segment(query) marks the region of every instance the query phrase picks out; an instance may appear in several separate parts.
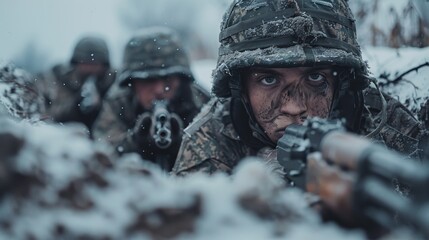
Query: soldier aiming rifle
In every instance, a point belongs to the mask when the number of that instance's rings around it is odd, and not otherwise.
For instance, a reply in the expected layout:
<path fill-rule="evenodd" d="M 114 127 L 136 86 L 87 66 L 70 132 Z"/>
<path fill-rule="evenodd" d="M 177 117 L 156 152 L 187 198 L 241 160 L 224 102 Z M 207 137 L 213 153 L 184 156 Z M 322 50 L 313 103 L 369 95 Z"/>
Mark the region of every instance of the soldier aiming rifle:
<path fill-rule="evenodd" d="M 171 29 L 163 27 L 151 27 L 138 32 L 129 40 L 124 49 L 124 57 L 117 83 L 104 102 L 99 116 L 94 125 L 94 135 L 96 139 L 106 140 L 116 148 L 119 154 L 135 152 L 139 154 L 143 159 L 160 164 L 163 169 L 169 172 L 174 164 L 182 138 L 182 128 L 188 125 L 199 111 L 204 102 L 210 98 L 198 88 L 192 73 L 188 57 L 176 33 Z"/>

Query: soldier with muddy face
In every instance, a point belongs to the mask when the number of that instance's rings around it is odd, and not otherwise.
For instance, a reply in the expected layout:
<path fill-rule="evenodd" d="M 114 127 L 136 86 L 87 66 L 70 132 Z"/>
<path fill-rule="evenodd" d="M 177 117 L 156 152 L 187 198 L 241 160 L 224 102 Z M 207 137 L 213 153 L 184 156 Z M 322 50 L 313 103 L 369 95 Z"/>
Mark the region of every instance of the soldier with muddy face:
<path fill-rule="evenodd" d="M 422 153 L 418 146 L 425 131 L 419 122 L 398 102 L 380 91 L 369 74 L 367 65 L 362 59 L 361 51 L 356 39 L 356 30 L 354 18 L 346 0 L 319 1 L 309 0 L 259 0 L 253 1 L 235 0 L 226 12 L 221 27 L 218 63 L 213 75 L 214 79 L 213 94 L 216 96 L 187 129 L 173 171 L 177 176 L 198 171 L 209 173 L 220 171 L 230 173 L 243 157 L 250 156 L 272 156 L 278 140 L 290 124 L 302 124 L 307 118 L 316 117 L 332 119 L 344 119 L 348 130 L 365 136 L 390 148 L 417 158 Z M 281 173 L 283 169 L 273 157 L 266 157 L 266 162 Z"/>

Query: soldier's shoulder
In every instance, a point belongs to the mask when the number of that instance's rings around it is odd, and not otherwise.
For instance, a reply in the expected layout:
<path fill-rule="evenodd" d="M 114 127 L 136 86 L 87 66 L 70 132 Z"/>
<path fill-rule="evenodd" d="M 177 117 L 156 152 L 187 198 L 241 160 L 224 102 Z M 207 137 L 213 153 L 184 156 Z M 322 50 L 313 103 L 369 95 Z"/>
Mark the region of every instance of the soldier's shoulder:
<path fill-rule="evenodd" d="M 114 85 L 117 75 L 117 70 L 110 68 L 107 70 L 102 83 L 101 85 L 102 91 L 105 91 L 112 87 Z"/>
<path fill-rule="evenodd" d="M 365 134 L 371 133 L 378 129 L 379 129 L 380 136 L 375 138 L 380 138 L 381 141 L 389 147 L 405 154 L 413 154 L 417 149 L 420 136 L 424 130 L 423 125 L 419 122 L 414 114 L 395 98 L 379 91 L 374 89 L 370 89 L 364 93 L 365 99 L 365 104 L 369 112 L 364 113 L 365 123 Z"/>
<path fill-rule="evenodd" d="M 200 108 L 205 104 L 209 102 L 211 98 L 210 92 L 203 87 L 199 84 L 194 82 L 194 83 L 191 84 L 191 90 L 193 95 L 193 99 L 198 108 Z"/>
<path fill-rule="evenodd" d="M 227 121 L 229 109 L 229 100 L 224 101 L 220 99 L 212 99 L 202 110 L 200 113 L 185 131 L 185 134 L 178 155 L 174 169 L 175 173 L 182 172 L 199 171 L 204 168 L 207 172 L 222 171 L 227 171 L 224 169 L 231 169 L 237 164 L 238 160 L 248 154 L 244 146 L 240 140 L 230 135 L 232 124 Z"/>
<path fill-rule="evenodd" d="M 388 94 L 385 93 L 373 88 L 369 88 L 364 91 L 364 102 L 367 108 L 373 112 L 371 113 L 377 114 L 385 111 L 388 118 L 392 120 L 399 117 L 403 119 L 405 117 L 408 121 L 418 123 L 417 117 L 404 105 L 398 100 Z"/>
<path fill-rule="evenodd" d="M 114 81 L 111 85 L 106 94 L 105 99 L 109 101 L 117 101 L 121 102 L 126 101 L 127 98 L 128 100 L 133 93 L 131 87 L 125 86 L 124 87 L 119 85 L 118 81 Z"/>
<path fill-rule="evenodd" d="M 184 132 L 188 137 L 194 134 L 198 131 L 202 129 L 203 127 L 207 129 L 216 129 L 220 130 L 223 124 L 222 121 L 222 113 L 227 110 L 228 100 L 225 100 L 217 98 L 213 98 L 201 108 L 201 110 L 193 120 L 184 131 Z"/>

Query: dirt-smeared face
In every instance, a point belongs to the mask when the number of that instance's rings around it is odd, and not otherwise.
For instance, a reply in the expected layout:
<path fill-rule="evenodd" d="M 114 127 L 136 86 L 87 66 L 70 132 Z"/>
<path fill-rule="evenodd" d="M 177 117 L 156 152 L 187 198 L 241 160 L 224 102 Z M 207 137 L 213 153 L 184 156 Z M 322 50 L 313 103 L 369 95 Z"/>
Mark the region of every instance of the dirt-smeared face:
<path fill-rule="evenodd" d="M 336 74 L 331 67 L 298 67 L 296 68 L 258 68 L 244 69 L 242 72 L 242 79 L 245 85 L 245 90 L 249 99 L 251 107 L 257 121 L 272 141 L 276 143 L 284 133 L 285 128 L 291 124 L 295 123 L 302 124 L 306 118 L 315 116 L 323 118 L 328 117 L 334 92 L 334 79 Z"/>

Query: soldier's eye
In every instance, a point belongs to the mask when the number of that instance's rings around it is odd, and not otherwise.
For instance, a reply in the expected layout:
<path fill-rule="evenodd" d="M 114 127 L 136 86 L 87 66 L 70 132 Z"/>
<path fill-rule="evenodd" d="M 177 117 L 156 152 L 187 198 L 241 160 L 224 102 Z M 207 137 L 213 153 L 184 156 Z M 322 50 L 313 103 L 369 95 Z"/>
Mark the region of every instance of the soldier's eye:
<path fill-rule="evenodd" d="M 274 77 L 265 77 L 259 81 L 264 85 L 269 86 L 276 84 L 279 81 Z"/>
<path fill-rule="evenodd" d="M 323 75 L 319 73 L 312 73 L 308 75 L 308 80 L 312 81 L 313 82 L 317 82 L 321 81 L 326 80 L 326 77 Z"/>

